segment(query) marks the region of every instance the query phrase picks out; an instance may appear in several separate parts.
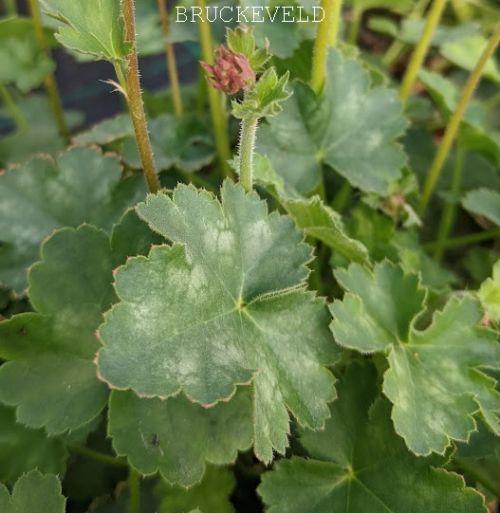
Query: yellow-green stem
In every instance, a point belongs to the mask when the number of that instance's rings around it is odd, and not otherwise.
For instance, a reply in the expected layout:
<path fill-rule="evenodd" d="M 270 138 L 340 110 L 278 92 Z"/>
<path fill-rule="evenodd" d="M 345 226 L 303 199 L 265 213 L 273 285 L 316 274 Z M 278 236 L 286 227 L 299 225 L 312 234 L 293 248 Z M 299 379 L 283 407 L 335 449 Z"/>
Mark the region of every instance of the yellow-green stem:
<path fill-rule="evenodd" d="M 165 44 L 165 51 L 167 68 L 175 115 L 180 118 L 183 114 L 183 105 L 176 59 L 174 48 L 169 39 L 169 27 L 168 12 L 166 4 L 166 0 L 158 0 L 158 10 L 159 10 Z"/>
<path fill-rule="evenodd" d="M 340 26 L 342 14 L 342 6 L 343 0 L 334 0 L 334 4 L 330 29 L 330 47 L 336 47 L 338 39 L 338 35 L 340 30 Z"/>
<path fill-rule="evenodd" d="M 454 225 L 457 211 L 457 203 L 462 181 L 462 173 L 465 154 L 465 150 L 460 146 L 457 151 L 450 192 L 451 197 L 444 207 L 441 218 L 438 230 L 438 237 L 437 241 L 438 245 L 434 253 L 434 257 L 438 262 L 442 260 L 445 250 L 444 241 L 448 239 Z"/>
<path fill-rule="evenodd" d="M 140 82 L 138 60 L 136 45 L 135 12 L 135 7 L 134 0 L 123 0 L 122 5 L 123 15 L 125 26 L 125 40 L 131 44 L 131 50 L 127 58 L 127 63 L 126 72 L 124 77 L 119 64 L 115 65 L 117 72 L 118 79 L 125 93 L 130 114 L 134 128 L 138 148 L 142 163 L 144 175 L 150 192 L 156 192 L 160 189 L 160 184 L 157 173 L 147 125 L 147 121 L 144 109 Z"/>
<path fill-rule="evenodd" d="M 316 37 L 313 51 L 311 75 L 311 86 L 318 95 L 321 91 L 326 77 L 327 68 L 328 50 L 330 42 L 330 33 L 334 10 L 334 5 L 336 0 L 321 0 L 321 6 L 323 9 L 324 15 L 323 19 L 318 25 Z"/>
<path fill-rule="evenodd" d="M 352 10 L 351 15 L 351 20 L 350 24 L 348 37 L 348 41 L 351 45 L 355 45 L 358 39 L 362 20 L 364 12 L 363 8 L 359 6 L 355 6 Z"/>
<path fill-rule="evenodd" d="M 111 455 L 99 452 L 89 448 L 85 446 L 75 445 L 70 446 L 71 453 L 72 452 L 106 465 L 118 467 L 128 467 L 127 463 L 125 459 L 118 458 Z"/>
<path fill-rule="evenodd" d="M 332 207 L 341 214 L 346 206 L 351 196 L 352 192 L 352 187 L 348 181 L 344 180 L 343 184 L 335 196 L 332 202 Z"/>
<path fill-rule="evenodd" d="M 385 66 L 390 67 L 401 55 L 407 44 L 396 38 L 389 47 L 383 57 L 382 62 Z M 420 19 L 423 15 L 428 5 L 430 0 L 419 0 L 413 9 L 410 13 L 408 17 L 410 19 Z"/>
<path fill-rule="evenodd" d="M 140 475 L 132 468 L 130 468 L 128 481 L 129 487 L 129 513 L 140 513 Z"/>
<path fill-rule="evenodd" d="M 228 119 L 225 107 L 225 99 L 223 95 L 212 87 L 208 87 L 208 95 L 217 153 L 220 167 L 224 176 L 231 176 L 232 172 L 228 162 L 231 157 L 231 151 L 228 134 Z M 202 9 L 202 21 L 198 23 L 203 61 L 209 64 L 214 64 L 214 52 L 212 34 L 209 22 L 205 19 L 206 7 L 206 0 L 197 0 L 197 6 Z"/>
<path fill-rule="evenodd" d="M 58 132 L 65 142 L 69 144 L 70 138 L 70 132 L 65 117 L 59 90 L 53 73 L 49 73 L 44 79 L 44 87 L 48 97 L 52 112 L 58 128 Z M 43 26 L 40 8 L 38 0 L 28 0 L 29 9 L 33 22 L 36 39 L 41 50 L 50 58 L 50 53 L 44 27 Z"/>
<path fill-rule="evenodd" d="M 239 147 L 239 178 L 242 185 L 247 192 L 251 191 L 253 187 L 253 157 L 255 145 L 255 141 L 258 122 L 258 118 L 254 117 L 249 117 L 241 121 L 241 129 Z"/>
<path fill-rule="evenodd" d="M 423 247 L 428 251 L 434 251 L 441 243 L 446 249 L 460 247 L 468 245 L 472 245 L 491 240 L 496 239 L 500 236 L 500 228 L 496 228 L 491 230 L 480 232 L 453 238 L 446 239 L 445 241 L 436 241 L 424 244 Z"/>
<path fill-rule="evenodd" d="M 16 0 L 5 0 L 5 9 L 7 16 L 16 16 L 18 12 L 17 7 Z"/>
<path fill-rule="evenodd" d="M 25 130 L 29 127 L 26 119 L 23 113 L 19 108 L 15 102 L 6 86 L 0 83 L 0 97 L 6 108 L 8 112 L 14 121 L 16 125 L 19 130 Z"/>
<path fill-rule="evenodd" d="M 447 2 L 447 0 L 434 0 L 428 15 L 422 36 L 414 50 L 403 79 L 400 91 L 400 98 L 405 104 L 413 89 L 415 82 L 426 57 L 436 29 L 440 21 Z"/>
<path fill-rule="evenodd" d="M 472 72 L 465 86 L 460 100 L 448 123 L 444 136 L 427 176 L 422 193 L 420 205 L 420 214 L 423 216 L 434 190 L 459 129 L 462 120 L 471 99 L 480 80 L 485 67 L 490 58 L 493 54 L 500 40 L 500 25 L 489 40 L 488 43 L 475 68 Z"/>

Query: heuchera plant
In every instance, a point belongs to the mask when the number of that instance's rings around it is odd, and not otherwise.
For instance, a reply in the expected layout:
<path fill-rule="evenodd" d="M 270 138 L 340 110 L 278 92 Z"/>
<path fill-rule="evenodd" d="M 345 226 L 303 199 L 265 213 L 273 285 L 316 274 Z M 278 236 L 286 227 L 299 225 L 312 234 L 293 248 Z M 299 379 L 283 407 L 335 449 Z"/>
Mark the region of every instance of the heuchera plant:
<path fill-rule="evenodd" d="M 264 23 L 226 27 L 224 41 L 213 35 L 204 0 L 195 1 L 196 23 L 180 27 L 165 0 L 29 0 L 24 15 L 14 0 L 5 0 L 0 25 L 0 115 L 7 123 L 0 139 L 0 429 L 0 513 L 464 513 L 498 513 L 500 496 L 500 244 L 499 64 L 495 54 L 500 38 L 500 12 L 494 3 L 453 1 L 321 0 L 321 23 Z M 114 72 L 106 84 L 123 98 L 125 112 L 86 128 L 79 113 L 64 110 L 56 79 L 52 49 L 59 46 L 77 59 L 109 61 Z M 173 43 L 195 39 L 201 58 L 198 86 L 181 86 Z M 140 57 L 164 54 L 170 91 L 142 94 L 140 76 Z"/>

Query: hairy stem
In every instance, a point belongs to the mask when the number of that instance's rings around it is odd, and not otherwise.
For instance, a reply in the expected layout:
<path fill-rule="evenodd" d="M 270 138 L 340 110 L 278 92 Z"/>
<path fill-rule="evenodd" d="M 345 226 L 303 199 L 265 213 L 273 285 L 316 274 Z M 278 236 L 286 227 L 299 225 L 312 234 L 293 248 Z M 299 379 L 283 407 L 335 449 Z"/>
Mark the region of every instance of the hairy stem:
<path fill-rule="evenodd" d="M 459 237 L 451 238 L 441 241 L 436 241 L 422 245 L 427 251 L 434 251 L 440 244 L 445 248 L 455 248 L 487 241 L 490 240 L 495 239 L 500 236 L 500 228 L 496 228 L 491 230 L 471 234 Z"/>
<path fill-rule="evenodd" d="M 442 141 L 427 176 L 424 186 L 420 204 L 420 214 L 423 216 L 445 163 L 459 129 L 462 120 L 470 101 L 481 78 L 484 69 L 488 61 L 493 54 L 500 40 L 500 26 L 490 38 L 486 47 L 475 68 L 471 74 L 465 86 L 460 100 L 448 124 Z"/>
<path fill-rule="evenodd" d="M 8 89 L 4 84 L 0 84 L 0 97 L 6 108 L 8 112 L 13 119 L 16 125 L 19 130 L 25 130 L 29 127 L 26 119 L 22 111 L 18 107 Z"/>
<path fill-rule="evenodd" d="M 84 446 L 78 445 L 74 445 L 70 447 L 72 452 L 94 460 L 107 465 L 119 467 L 127 467 L 127 464 L 125 460 L 120 458 L 114 457 L 110 455 L 99 452 Z"/>
<path fill-rule="evenodd" d="M 500 499 L 500 481 L 491 478 L 483 469 L 480 463 L 477 463 L 461 458 L 454 457 L 452 461 L 457 466 L 473 478 L 474 480 L 482 485 L 486 489 Z"/>
<path fill-rule="evenodd" d="M 67 145 L 70 140 L 70 133 L 66 121 L 62 104 L 61 98 L 55 77 L 53 73 L 49 73 L 44 79 L 44 87 L 47 94 L 53 115 L 57 125 L 59 134 Z M 40 8 L 38 0 L 28 0 L 28 4 L 34 27 L 36 39 L 41 50 L 50 58 L 50 53 L 44 27 L 43 26 Z"/>
<path fill-rule="evenodd" d="M 129 506 L 129 513 L 140 513 L 140 477 L 138 473 L 133 468 L 129 468 L 129 476 L 128 480 L 129 488 L 130 499 Z"/>
<path fill-rule="evenodd" d="M 362 7 L 357 6 L 352 9 L 350 26 L 349 28 L 348 41 L 351 45 L 355 45 L 358 39 L 361 26 L 362 18 L 363 18 L 364 10 Z"/>
<path fill-rule="evenodd" d="M 340 30 L 340 25 L 342 17 L 342 6 L 343 0 L 334 0 L 334 4 L 330 29 L 330 47 L 336 47 L 338 39 L 338 35 Z"/>
<path fill-rule="evenodd" d="M 333 208 L 340 213 L 342 213 L 346 206 L 348 202 L 352 192 L 352 187 L 348 181 L 344 180 L 343 184 L 333 199 L 332 204 L 332 208 Z"/>
<path fill-rule="evenodd" d="M 216 148 L 220 167 L 224 176 L 231 176 L 232 172 L 228 163 L 231 156 L 231 151 L 228 134 L 228 119 L 225 107 L 225 100 L 222 94 L 218 91 L 211 87 L 207 87 L 210 107 L 212 124 L 214 132 Z M 206 0 L 196 0 L 197 7 L 201 7 L 203 15 L 203 21 L 198 23 L 203 60 L 211 66 L 214 62 L 214 52 L 212 35 L 209 23 L 204 17 L 206 4 Z"/>
<path fill-rule="evenodd" d="M 258 121 L 258 117 L 250 117 L 242 120 L 241 125 L 241 129 L 239 145 L 239 168 L 240 182 L 246 191 L 251 191 L 253 187 L 253 158 Z"/>
<path fill-rule="evenodd" d="M 448 238 L 453 228 L 455 222 L 457 209 L 457 202 L 460 190 L 462 179 L 462 173 L 465 154 L 465 150 L 459 146 L 457 152 L 450 191 L 452 198 L 444 207 L 438 230 L 438 245 L 434 253 L 434 257 L 438 262 L 442 260 L 445 250 L 443 246 L 444 241 Z"/>
<path fill-rule="evenodd" d="M 17 3 L 16 5 L 16 0 L 5 0 L 5 9 L 6 15 L 10 17 L 12 16 L 16 16 L 18 14 Z"/>
<path fill-rule="evenodd" d="M 382 62 L 385 66 L 390 67 L 401 55 L 407 45 L 403 42 L 397 39 L 395 39 L 389 47 L 383 57 Z M 408 17 L 410 19 L 420 19 L 423 15 L 429 3 L 429 0 L 419 0 L 415 5 L 413 9 L 410 13 Z"/>
<path fill-rule="evenodd" d="M 180 118 L 183 114 L 183 105 L 176 59 L 173 45 L 169 41 L 169 27 L 168 12 L 166 4 L 166 0 L 157 0 L 158 4 L 158 8 L 160 16 L 165 43 L 166 62 L 172 97 L 175 115 Z"/>
<path fill-rule="evenodd" d="M 447 0 L 434 0 L 428 15 L 426 24 L 422 36 L 414 50 L 403 79 L 400 91 L 400 97 L 404 104 L 408 100 L 418 75 L 428 52 L 433 36 L 442 16 Z"/>
<path fill-rule="evenodd" d="M 134 0 L 123 0 L 122 4 L 123 16 L 125 24 L 125 40 L 131 44 L 132 48 L 127 58 L 127 66 L 125 79 L 122 73 L 117 71 L 119 81 L 125 80 L 125 84 L 121 84 L 125 91 L 128 105 L 135 133 L 140 156 L 142 161 L 143 171 L 149 190 L 153 193 L 158 191 L 160 187 L 160 183 L 157 174 L 151 145 L 143 102 L 140 82 L 138 60 L 136 45 L 135 14 L 135 7 Z M 115 65 L 115 69 L 119 69 L 119 65 Z"/>
<path fill-rule="evenodd" d="M 318 25 L 313 51 L 311 75 L 311 86 L 316 93 L 319 94 L 323 86 L 325 80 L 327 69 L 328 50 L 331 38 L 330 33 L 332 20 L 334 17 L 334 5 L 336 0 L 321 0 L 321 6 L 324 12 L 324 18 Z"/>

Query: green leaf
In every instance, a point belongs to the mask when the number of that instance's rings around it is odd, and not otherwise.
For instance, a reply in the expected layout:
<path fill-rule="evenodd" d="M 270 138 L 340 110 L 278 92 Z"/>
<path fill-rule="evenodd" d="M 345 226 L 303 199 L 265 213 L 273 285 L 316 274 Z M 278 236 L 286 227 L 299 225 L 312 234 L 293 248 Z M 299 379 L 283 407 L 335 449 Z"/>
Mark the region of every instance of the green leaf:
<path fill-rule="evenodd" d="M 433 451 L 443 453 L 451 440 L 466 440 L 476 426 L 473 415 L 480 411 L 492 429 L 500 434 L 500 394 L 495 391 L 495 381 L 480 371 L 481 367 L 498 367 L 500 363 L 500 346 L 493 333 L 477 326 L 482 316 L 478 303 L 469 296 L 450 299 L 441 312 L 436 313 L 431 324 L 423 331 L 416 329 L 415 322 L 422 312 L 426 293 L 419 285 L 416 275 L 407 275 L 397 266 L 386 261 L 375 266 L 373 272 L 354 263 L 348 269 L 335 272 L 336 279 L 346 291 L 343 301 L 335 301 L 331 307 L 333 318 L 331 328 L 337 342 L 342 346 L 365 353 L 383 352 L 387 355 L 389 367 L 384 376 L 384 392 L 393 404 L 392 417 L 396 430 L 405 440 L 411 451 L 419 455 L 426 455 Z"/>
<path fill-rule="evenodd" d="M 61 492 L 61 486 L 59 481 L 56 476 L 51 474 L 43 475 L 38 470 L 34 470 L 24 475 L 15 483 L 11 496 L 6 487 L 0 483 L 0 512 L 5 513 L 64 513 L 66 501 Z"/>
<path fill-rule="evenodd" d="M 478 296 L 486 311 L 492 320 L 497 323 L 500 323 L 500 260 L 498 260 L 493 267 L 493 276 L 484 281 L 478 292 Z"/>
<path fill-rule="evenodd" d="M 327 422 L 325 430 L 317 433 L 305 432 L 300 440 L 314 459 L 294 458 L 278 462 L 273 471 L 263 475 L 262 482 L 258 490 L 270 513 L 357 513 L 365 511 L 372 513 L 439 513 L 446 511 L 470 513 L 487 513 L 482 496 L 471 488 L 465 488 L 463 479 L 456 474 L 433 468 L 437 458 L 417 458 L 407 450 L 403 442 L 395 433 L 390 418 L 390 404 L 379 398 L 372 404 L 376 390 L 375 385 L 375 373 L 371 367 L 353 364 L 348 369 L 345 377 L 339 386 L 339 398 L 331 407 L 331 417 Z"/>
<path fill-rule="evenodd" d="M 52 435 L 75 430 L 95 418 L 105 406 L 107 399 L 107 387 L 97 379 L 93 360 L 99 345 L 95 332 L 102 319 L 102 311 L 108 308 L 115 297 L 112 288 L 112 258 L 109 240 L 105 233 L 93 227 L 85 225 L 77 229 L 65 228 L 55 233 L 42 245 L 42 260 L 32 267 L 29 274 L 29 296 L 36 313 L 19 314 L 0 324 L 0 357 L 10 361 L 0 366 L 0 401 L 8 405 L 17 407 L 17 420 L 30 428 L 44 428 Z"/>
<path fill-rule="evenodd" d="M 15 482 L 22 474 L 36 468 L 42 472 L 63 475 L 65 471 L 65 465 L 68 455 L 61 438 L 48 438 L 43 431 L 28 429 L 16 422 L 14 410 L 0 405 L 0 482 Z"/>
<path fill-rule="evenodd" d="M 14 83 L 22 92 L 27 92 L 40 85 L 45 77 L 54 70 L 54 63 L 40 47 L 36 39 L 32 21 L 30 19 L 13 17 L 0 21 L 0 84 Z"/>
<path fill-rule="evenodd" d="M 500 193 L 492 189 L 482 188 L 468 192 L 462 201 L 462 204 L 465 209 L 474 215 L 486 218 L 489 221 L 500 227 Z"/>
<path fill-rule="evenodd" d="M 341 216 L 326 204 L 317 196 L 307 199 L 298 194 L 294 189 L 287 187 L 282 177 L 277 174 L 268 158 L 257 154 L 255 160 L 255 169 L 254 174 L 256 182 L 266 188 L 282 205 L 293 219 L 298 227 L 308 236 L 320 240 L 344 257 L 349 261 L 364 262 L 368 259 L 368 251 L 362 243 L 349 237 L 344 226 Z"/>
<path fill-rule="evenodd" d="M 328 317 L 323 301 L 304 290 L 312 248 L 302 242 L 290 219 L 276 214 L 269 215 L 265 204 L 254 194 L 245 194 L 241 186 L 225 181 L 221 193 L 221 202 L 207 192 L 181 185 L 176 188 L 172 198 L 159 193 L 137 207 L 138 214 L 156 231 L 174 243 L 173 247 L 154 247 L 147 258 L 130 259 L 116 274 L 116 291 L 121 300 L 107 315 L 99 333 L 104 345 L 98 356 L 99 373 L 113 388 L 133 390 L 141 396 L 166 398 L 183 390 L 189 398 L 206 406 L 233 396 L 237 385 L 252 382 L 254 395 L 255 453 L 266 462 L 272 460 L 272 449 L 285 452 L 290 411 L 300 423 L 320 429 L 328 413 L 327 402 L 334 398 L 333 375 L 322 365 L 334 361 L 338 352 L 326 327 Z"/>
<path fill-rule="evenodd" d="M 357 60 L 342 56 L 338 51 L 331 51 L 328 62 L 328 73 L 323 94 L 318 98 L 307 85 L 295 83 L 293 96 L 284 106 L 283 113 L 260 128 L 258 139 L 258 150 L 269 157 L 277 172 L 283 176 L 286 182 L 302 193 L 309 193 L 317 187 L 323 163 L 327 164 L 348 180 L 353 185 L 367 192 L 387 194 L 390 184 L 399 178 L 406 161 L 405 154 L 395 140 L 405 131 L 406 123 L 401 106 L 395 91 L 383 87 L 371 88 L 369 74 Z"/>
<path fill-rule="evenodd" d="M 3 244 L 0 248 L 0 280 L 21 294 L 26 286 L 26 269 L 37 260 L 40 242 L 55 229 L 66 226 L 75 227 L 86 221 L 100 228 L 109 230 L 127 208 L 143 196 L 145 187 L 142 178 L 138 175 L 122 180 L 120 163 L 114 156 L 104 155 L 94 148 L 72 148 L 53 159 L 47 156 L 38 156 L 19 168 L 12 168 L 0 175 L 0 240 Z"/>
<path fill-rule="evenodd" d="M 261 70 L 264 65 L 272 58 L 268 48 L 257 49 L 254 34 L 255 27 L 240 26 L 235 29 L 228 29 L 226 34 L 227 46 L 232 52 L 244 55 L 249 62 L 253 70 L 257 72 Z"/>
<path fill-rule="evenodd" d="M 16 103 L 23 115 L 27 123 L 27 128 L 23 130 L 16 130 L 0 138 L 0 167 L 5 168 L 8 164 L 23 163 L 33 155 L 41 153 L 53 155 L 64 149 L 65 144 L 58 132 L 53 119 L 53 114 L 47 98 L 33 95 L 26 98 L 16 98 Z M 82 118 L 81 114 L 75 111 L 65 111 L 65 117 L 70 129 L 80 124 Z M 0 114 L 10 119 L 10 114 L 3 109 Z"/>
<path fill-rule="evenodd" d="M 206 409 L 190 401 L 181 395 L 166 400 L 140 398 L 130 391 L 126 392 L 115 391 L 111 393 L 109 417 L 109 434 L 112 438 L 114 448 L 117 454 L 127 456 L 131 465 L 146 475 L 159 472 L 167 481 L 185 486 L 191 486 L 202 479 L 205 469 L 205 461 L 220 465 L 233 462 L 236 458 L 238 450 L 247 450 L 252 444 L 251 396 L 245 390 L 239 392 L 228 403 L 221 403 L 210 409 Z"/>
<path fill-rule="evenodd" d="M 160 482 L 156 489 L 157 495 L 160 499 L 159 513 L 187 513 L 191 511 L 200 511 L 200 507 L 204 513 L 234 513 L 234 508 L 230 502 L 229 497 L 236 485 L 236 481 L 231 471 L 222 467 L 208 466 L 201 482 L 193 487 L 186 490 L 179 486 L 170 486 L 166 483 Z"/>
<path fill-rule="evenodd" d="M 119 61 L 126 57 L 132 47 L 124 41 L 124 25 L 121 10 L 121 0 L 88 0 L 75 2 L 66 0 L 41 0 L 42 6 L 47 13 L 61 22 L 56 37 L 62 44 L 72 50 L 92 56 L 96 59 L 102 59 L 110 61 Z"/>
<path fill-rule="evenodd" d="M 185 116 L 179 120 L 175 116 L 167 114 L 154 119 L 150 120 L 151 141 L 158 169 L 165 170 L 175 166 L 182 171 L 191 172 L 198 171 L 212 161 L 214 154 L 212 141 L 203 123 L 195 116 Z M 74 140 L 79 144 L 92 144 L 107 145 L 113 143 L 121 143 L 123 161 L 139 170 L 142 166 L 138 151 L 133 128 L 128 114 L 122 114 L 97 124 L 89 130 L 76 136 Z"/>

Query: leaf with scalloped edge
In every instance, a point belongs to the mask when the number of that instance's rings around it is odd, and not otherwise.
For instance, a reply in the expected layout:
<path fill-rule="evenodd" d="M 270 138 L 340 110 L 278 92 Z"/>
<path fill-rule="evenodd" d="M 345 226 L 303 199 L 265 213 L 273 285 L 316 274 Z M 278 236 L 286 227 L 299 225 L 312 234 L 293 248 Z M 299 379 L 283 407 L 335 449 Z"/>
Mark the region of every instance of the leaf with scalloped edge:
<path fill-rule="evenodd" d="M 331 405 L 331 418 L 327 421 L 325 430 L 317 433 L 302 432 L 301 442 L 311 455 L 311 459 L 294 457 L 290 460 L 282 460 L 276 464 L 273 471 L 264 474 L 258 490 L 268 508 L 268 513 L 409 513 L 441 513 L 445 511 L 468 513 L 487 513 L 483 497 L 471 488 L 466 488 L 462 476 L 432 466 L 440 463 L 441 458 L 417 458 L 405 447 L 404 443 L 396 434 L 390 419 L 390 406 L 387 401 L 376 397 L 376 374 L 372 367 L 355 363 L 348 368 L 345 376 L 338 386 L 339 399 Z"/>
<path fill-rule="evenodd" d="M 500 367 L 500 345 L 491 331 L 478 327 L 482 315 L 478 302 L 469 296 L 450 299 L 441 312 L 435 313 L 432 324 L 424 330 L 416 330 L 415 321 L 423 310 L 426 291 L 420 287 L 417 276 L 404 273 L 400 267 L 385 261 L 374 266 L 373 272 L 354 263 L 348 269 L 335 271 L 335 278 L 346 291 L 343 300 L 334 301 L 330 308 L 333 318 L 331 328 L 337 343 L 345 347 L 365 353 L 385 353 L 388 359 L 389 367 L 384 376 L 383 391 L 393 404 L 392 417 L 396 430 L 405 440 L 410 450 L 419 456 L 434 452 L 443 453 L 451 440 L 466 440 L 476 427 L 474 415 L 480 411 L 492 429 L 500 434 L 500 395 L 495 389 L 495 381 L 481 371 L 481 367 Z"/>
<path fill-rule="evenodd" d="M 141 398 L 132 392 L 112 391 L 110 402 L 108 434 L 112 437 L 113 448 L 118 455 L 126 456 L 132 466 L 145 475 L 153 474 L 159 471 L 163 478 L 171 483 L 177 483 L 183 486 L 191 486 L 201 480 L 204 474 L 206 462 L 219 465 L 235 462 L 238 450 L 250 449 L 252 441 L 251 397 L 247 389 L 242 389 L 228 402 L 218 404 L 212 408 L 207 409 L 190 401 L 182 394 L 166 400 Z"/>
<path fill-rule="evenodd" d="M 222 188 L 220 201 L 205 191 L 181 185 L 176 188 L 172 198 L 162 193 L 149 196 L 146 202 L 139 205 L 136 210 L 152 229 L 169 239 L 175 245 L 154 247 L 148 256 L 131 259 L 116 274 L 115 288 L 121 301 L 105 317 L 99 333 L 104 346 L 97 355 L 100 376 L 114 388 L 131 389 L 141 396 L 167 398 L 183 390 L 190 399 L 205 405 L 212 405 L 233 395 L 238 384 L 252 384 L 254 396 L 255 452 L 264 461 L 271 461 L 273 448 L 282 453 L 286 449 L 289 426 L 289 410 L 301 424 L 320 429 L 328 413 L 327 402 L 334 398 L 333 375 L 323 366 L 336 359 L 338 351 L 327 329 L 328 317 L 324 301 L 305 291 L 311 248 L 302 241 L 291 220 L 276 213 L 268 214 L 266 205 L 255 193 L 245 194 L 241 186 L 226 181 Z"/>
<path fill-rule="evenodd" d="M 371 88 L 369 74 L 360 62 L 331 50 L 328 61 L 328 74 L 323 93 L 318 98 L 306 84 L 295 82 L 293 97 L 283 104 L 283 112 L 261 127 L 258 134 L 258 151 L 268 156 L 277 172 L 292 186 L 305 195 L 317 187 L 322 166 L 326 164 L 338 172 L 354 186 L 364 191 L 387 194 L 391 184 L 400 178 L 406 159 L 405 153 L 396 141 L 405 131 L 407 124 L 396 91 L 381 87 Z"/>
<path fill-rule="evenodd" d="M 19 478 L 12 490 L 11 495 L 5 486 L 0 483 L 0 512 L 5 513 L 64 513 L 66 501 L 61 492 L 61 485 L 57 477 L 52 474 L 43 475 L 37 470 L 33 470 Z"/>
<path fill-rule="evenodd" d="M 0 84 L 14 83 L 22 92 L 27 92 L 41 84 L 46 76 L 54 70 L 55 66 L 53 61 L 39 46 L 36 38 L 32 20 L 28 18 L 15 17 L 0 20 Z"/>
<path fill-rule="evenodd" d="M 481 188 L 475 190 L 469 191 L 462 200 L 462 204 L 465 209 L 474 215 L 482 217 L 500 227 L 500 193 L 492 189 Z"/>
<path fill-rule="evenodd" d="M 124 24 L 121 9 L 121 0 L 91 0 L 79 1 L 57 0 L 40 0 L 44 11 L 60 22 L 56 37 L 62 44 L 72 50 L 90 55 L 96 59 L 104 59 L 110 61 L 118 61 L 124 59 L 131 50 L 131 45 L 124 40 Z"/>
<path fill-rule="evenodd" d="M 496 323 L 500 323 L 500 260 L 498 260 L 493 267 L 493 274 L 491 278 L 489 278 L 483 282 L 478 292 L 479 298 L 489 317 Z"/>
<path fill-rule="evenodd" d="M 118 159 L 110 155 L 104 155 L 95 148 L 72 148 L 55 157 L 37 156 L 21 167 L 7 170 L 0 174 L 0 281 L 19 292 L 23 292 L 26 286 L 26 271 L 38 258 L 40 242 L 56 229 L 67 226 L 76 227 L 85 221 L 108 231 L 127 208 L 143 197 L 145 189 L 142 177 L 137 175 L 121 180 L 122 171 Z"/>
<path fill-rule="evenodd" d="M 94 333 L 102 320 L 102 312 L 110 306 L 115 297 L 112 286 L 112 259 L 110 243 L 106 234 L 94 227 L 84 225 L 78 229 L 64 228 L 52 235 L 42 246 L 41 260 L 31 268 L 29 275 L 29 296 L 35 312 L 19 314 L 0 324 L 0 357 L 9 361 L 0 367 L 0 401 L 8 405 L 17 407 L 17 420 L 30 428 L 45 428 L 49 434 L 58 434 L 68 431 L 73 431 L 95 418 L 103 409 L 107 401 L 108 394 L 106 385 L 97 379 L 93 358 L 100 345 Z"/>
<path fill-rule="evenodd" d="M 236 485 L 236 480 L 231 470 L 224 467 L 219 467 L 210 465 L 207 468 L 202 480 L 194 486 L 187 489 L 180 486 L 172 486 L 167 483 L 160 481 L 156 488 L 156 495 L 160 501 L 158 513 L 186 513 L 190 511 L 197 511 L 191 508 L 198 508 L 202 509 L 204 513 L 234 513 L 235 509 L 231 503 L 230 497 Z"/>
<path fill-rule="evenodd" d="M 49 438 L 43 431 L 29 429 L 15 421 L 15 410 L 0 405 L 0 482 L 14 482 L 24 473 L 36 468 L 42 472 L 64 475 L 68 454 L 61 438 Z"/>

